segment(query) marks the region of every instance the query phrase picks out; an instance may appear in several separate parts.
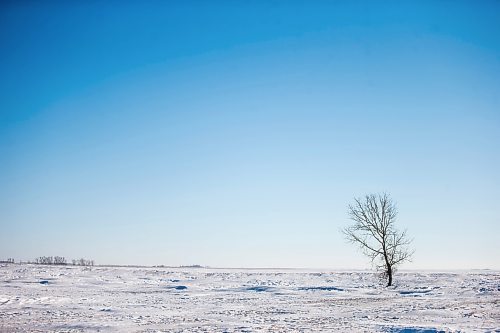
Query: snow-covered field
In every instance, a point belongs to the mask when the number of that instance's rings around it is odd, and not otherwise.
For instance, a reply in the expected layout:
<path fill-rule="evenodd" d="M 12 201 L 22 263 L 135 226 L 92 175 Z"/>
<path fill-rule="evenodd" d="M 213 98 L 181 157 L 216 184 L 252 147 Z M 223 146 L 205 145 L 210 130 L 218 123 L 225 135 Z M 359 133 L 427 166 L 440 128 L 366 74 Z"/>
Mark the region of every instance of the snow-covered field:
<path fill-rule="evenodd" d="M 395 277 L 395 287 L 383 288 L 375 274 L 367 272 L 292 270 L 277 270 L 164 268 L 40 266 L 39 265 L 0 265 L 0 332 L 392 332 L 500 332 L 500 272 L 482 271 L 437 273 L 433 272 L 399 272 Z"/>

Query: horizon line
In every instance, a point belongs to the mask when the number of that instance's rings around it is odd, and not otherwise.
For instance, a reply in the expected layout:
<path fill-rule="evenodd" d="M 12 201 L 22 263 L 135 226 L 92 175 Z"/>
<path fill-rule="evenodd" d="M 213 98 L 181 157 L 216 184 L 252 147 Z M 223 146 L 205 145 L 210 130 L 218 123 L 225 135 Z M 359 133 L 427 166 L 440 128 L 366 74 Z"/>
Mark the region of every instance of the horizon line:
<path fill-rule="evenodd" d="M 356 268 L 352 267 L 350 268 L 342 267 L 344 268 L 321 267 L 264 267 L 226 266 L 193 265 L 165 265 L 161 264 L 157 265 L 133 264 L 95 264 L 90 266 L 74 265 L 70 263 L 64 264 L 38 264 L 33 262 L 23 261 L 15 262 L 11 263 L 0 260 L 0 264 L 23 265 L 55 266 L 93 267 L 112 267 L 135 268 L 158 268 L 187 269 L 193 269 L 238 270 L 307 270 L 316 271 L 320 270 L 337 271 L 369 271 L 376 272 L 376 269 L 366 268 Z M 459 271 L 500 271 L 500 268 L 491 268 L 486 267 L 482 268 L 406 268 L 399 269 L 400 272 L 405 271 L 409 272 L 416 271 L 448 272 Z"/>

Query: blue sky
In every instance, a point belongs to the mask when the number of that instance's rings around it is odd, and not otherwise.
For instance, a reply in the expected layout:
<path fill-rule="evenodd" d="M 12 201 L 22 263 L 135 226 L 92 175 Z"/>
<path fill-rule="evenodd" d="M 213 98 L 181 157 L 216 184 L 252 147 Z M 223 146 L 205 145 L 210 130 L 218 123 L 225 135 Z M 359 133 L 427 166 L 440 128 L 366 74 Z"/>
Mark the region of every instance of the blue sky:
<path fill-rule="evenodd" d="M 26 260 L 42 255 L 62 255 L 68 258 L 90 257 L 98 263 L 187 265 L 192 264 L 232 267 L 295 267 L 370 268 L 367 260 L 338 231 L 348 224 L 347 206 L 355 196 L 384 191 L 389 192 L 399 207 L 398 224 L 414 238 L 415 257 L 405 268 L 499 268 L 500 198 L 500 4 L 494 1 L 342 2 L 273 1 L 233 2 L 152 2 L 142 3 L 8 3 L 0 8 L 0 256 Z"/>

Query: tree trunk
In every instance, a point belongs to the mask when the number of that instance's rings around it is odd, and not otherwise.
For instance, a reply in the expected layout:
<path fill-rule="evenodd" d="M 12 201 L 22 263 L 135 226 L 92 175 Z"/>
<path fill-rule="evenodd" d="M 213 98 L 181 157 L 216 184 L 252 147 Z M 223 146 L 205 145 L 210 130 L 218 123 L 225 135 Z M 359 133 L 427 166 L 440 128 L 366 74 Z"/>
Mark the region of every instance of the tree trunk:
<path fill-rule="evenodd" d="M 388 279 L 388 283 L 387 287 L 390 287 L 392 284 L 392 266 L 389 262 L 389 261 L 385 244 L 385 240 L 382 245 L 383 247 L 383 252 L 385 264 L 386 272 Z"/>
<path fill-rule="evenodd" d="M 388 281 L 388 285 L 386 286 L 392 286 L 392 268 L 393 267 L 389 266 L 387 268 Z"/>

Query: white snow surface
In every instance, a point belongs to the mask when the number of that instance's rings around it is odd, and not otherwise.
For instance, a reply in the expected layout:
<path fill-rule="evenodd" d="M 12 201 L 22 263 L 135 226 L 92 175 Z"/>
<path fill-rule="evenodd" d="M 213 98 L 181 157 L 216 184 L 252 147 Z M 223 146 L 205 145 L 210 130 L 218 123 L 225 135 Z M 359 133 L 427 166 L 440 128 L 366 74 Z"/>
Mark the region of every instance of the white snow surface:
<path fill-rule="evenodd" d="M 367 271 L 341 271 L 257 269 L 157 268 L 129 267 L 83 267 L 4 264 L 0 266 L 0 332 L 387 332 L 391 333 L 440 332 L 500 332 L 500 271 L 427 272 L 423 271 L 402 271 L 395 274 L 395 286 L 386 288 L 375 273 Z"/>

